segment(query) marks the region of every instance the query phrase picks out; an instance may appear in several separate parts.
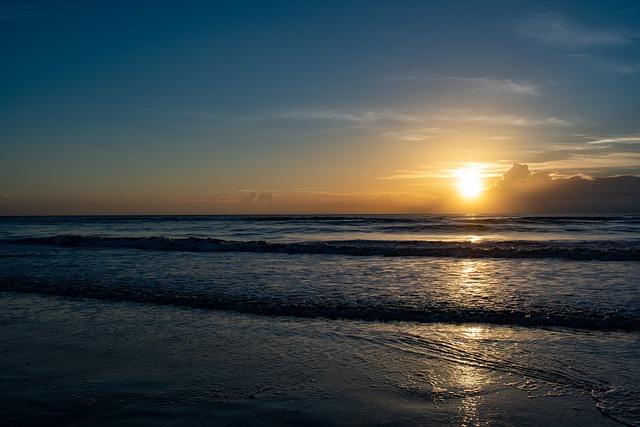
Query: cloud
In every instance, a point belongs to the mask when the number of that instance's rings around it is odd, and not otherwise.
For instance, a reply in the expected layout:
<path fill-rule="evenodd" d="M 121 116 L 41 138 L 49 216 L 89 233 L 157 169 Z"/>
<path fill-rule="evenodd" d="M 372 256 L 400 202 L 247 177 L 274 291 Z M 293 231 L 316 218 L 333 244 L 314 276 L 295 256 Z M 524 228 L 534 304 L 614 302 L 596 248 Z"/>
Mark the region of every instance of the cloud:
<path fill-rule="evenodd" d="M 527 165 L 514 163 L 511 169 L 508 170 L 499 180 L 494 183 L 494 187 L 502 191 L 513 192 L 533 192 L 538 191 L 552 181 L 551 173 L 546 171 L 536 172 L 535 173 L 530 171 Z"/>
<path fill-rule="evenodd" d="M 465 110 L 453 110 L 448 112 L 443 113 L 432 116 L 433 119 L 445 121 L 468 122 L 477 122 L 500 126 L 524 127 L 547 126 L 572 126 L 574 123 L 568 120 L 554 116 L 550 117 L 536 117 L 507 114 L 480 114 Z"/>
<path fill-rule="evenodd" d="M 558 153 L 549 152 L 547 156 L 562 156 L 561 158 L 549 159 L 532 165 L 536 167 L 552 169 L 558 171 L 558 175 L 562 174 L 564 175 L 578 172 L 590 174 L 605 174 L 614 175 L 623 172 L 635 174 L 640 170 L 640 153 L 626 152 L 617 152 L 613 153 L 609 152 L 590 154 L 573 154 L 569 151 L 562 151 Z"/>
<path fill-rule="evenodd" d="M 640 63 L 637 62 L 632 64 L 611 64 L 609 67 L 611 70 L 619 74 L 626 75 L 631 75 L 635 74 L 640 73 Z"/>
<path fill-rule="evenodd" d="M 470 121 L 477 121 L 497 125 L 506 125 L 520 127 L 545 126 L 571 126 L 573 123 L 565 119 L 554 117 L 535 118 L 523 116 L 508 115 L 494 116 L 480 115 L 478 116 L 471 116 L 467 118 Z"/>
<path fill-rule="evenodd" d="M 312 120 L 326 120 L 350 122 L 365 124 L 374 124 L 384 120 L 405 123 L 424 123 L 436 121 L 459 122 L 479 122 L 501 126 L 525 127 L 544 126 L 570 126 L 574 123 L 566 119 L 558 117 L 537 117 L 506 114 L 479 113 L 468 110 L 455 109 L 437 113 L 427 112 L 420 114 L 408 114 L 393 110 L 295 110 L 273 113 L 264 118 L 269 119 Z M 437 127 L 426 127 L 421 129 L 430 135 L 449 133 L 450 131 Z"/>
<path fill-rule="evenodd" d="M 625 136 L 621 137 L 606 137 L 597 139 L 592 141 L 588 141 L 588 144 L 640 144 L 640 136 Z"/>
<path fill-rule="evenodd" d="M 612 47 L 617 46 L 631 45 L 635 44 L 635 40 L 640 34 L 622 29 L 613 29 L 591 28 L 572 22 L 566 17 L 556 14 L 549 13 L 531 17 L 522 23 L 517 31 L 530 38 L 555 47 L 578 48 Z"/>
<path fill-rule="evenodd" d="M 410 122 L 419 120 L 414 116 L 405 114 L 391 110 L 360 110 L 356 109 L 352 110 L 335 109 L 313 110 L 294 110 L 278 112 L 270 114 L 265 118 L 274 119 L 307 120 L 327 120 L 353 122 L 357 123 L 368 124 L 376 123 L 382 120 L 390 120 L 406 122 Z"/>
<path fill-rule="evenodd" d="M 597 72 L 605 74 L 614 75 L 631 76 L 640 73 L 640 62 L 636 61 L 630 62 L 626 59 L 612 58 L 605 55 L 589 54 L 579 53 L 577 54 L 573 53 L 571 54 L 560 54 L 559 57 L 568 58 L 575 61 L 580 61 L 581 65 L 587 65 L 592 69 Z"/>
<path fill-rule="evenodd" d="M 404 130 L 388 132 L 383 135 L 386 137 L 408 141 L 421 141 L 444 135 L 459 135 L 461 132 L 437 127 L 429 127 L 425 128 L 409 129 Z"/>
<path fill-rule="evenodd" d="M 414 81 L 424 83 L 449 83 L 467 90 L 520 95 L 539 95 L 539 88 L 525 80 L 498 79 L 492 78 L 476 78 L 454 77 L 433 77 L 425 76 L 419 73 L 407 73 L 405 74 L 397 74 L 387 77 L 392 80 L 403 80 Z"/>
<path fill-rule="evenodd" d="M 479 88 L 487 91 L 525 95 L 539 95 L 539 89 L 535 86 L 525 81 L 504 80 L 488 79 L 456 79 L 461 82 L 467 81 L 471 83 L 478 84 Z"/>
<path fill-rule="evenodd" d="M 530 172 L 528 165 L 515 163 L 487 192 L 486 197 L 490 205 L 502 212 L 537 213 L 611 213 L 640 212 L 640 177 L 632 175 L 601 178 L 590 178 L 578 175 L 565 178 L 555 177 L 553 173 L 546 171 Z"/>
<path fill-rule="evenodd" d="M 28 197 L 14 194 L 15 193 L 4 192 L 6 193 L 0 193 L 0 200 L 7 201 L 23 199 L 28 199 Z"/>
<path fill-rule="evenodd" d="M 558 117 L 543 117 L 521 116 L 513 114 L 480 114 L 466 110 L 449 110 L 439 113 L 426 113 L 419 115 L 412 115 L 393 110 L 363 110 L 295 110 L 272 113 L 264 118 L 271 119 L 308 120 L 328 120 L 349 122 L 365 124 L 374 124 L 384 120 L 394 121 L 404 123 L 422 123 L 435 121 L 462 122 L 479 122 L 501 126 L 529 127 L 540 126 L 571 126 L 574 122 Z M 446 133 L 449 131 L 436 127 L 423 128 L 430 134 Z"/>
<path fill-rule="evenodd" d="M 424 166 L 418 170 L 398 170 L 389 172 L 390 175 L 379 177 L 380 180 L 401 180 L 424 179 L 442 179 L 449 180 L 457 174 L 462 169 L 467 169 L 471 168 L 478 171 L 479 175 L 484 178 L 499 176 L 505 167 L 505 163 L 493 162 L 495 163 L 483 162 L 437 162 L 428 166 Z"/>
<path fill-rule="evenodd" d="M 112 150 L 111 149 L 113 148 L 111 143 L 108 142 L 103 140 L 95 140 L 91 141 L 91 146 L 101 151 L 107 152 Z"/>
<path fill-rule="evenodd" d="M 167 115 L 176 116 L 199 118 L 203 119 L 245 122 L 261 122 L 277 120 L 314 121 L 329 121 L 348 122 L 362 124 L 374 124 L 380 121 L 387 120 L 406 122 L 412 122 L 419 121 L 419 117 L 388 109 L 360 109 L 356 108 L 350 109 L 309 109 L 301 108 L 281 111 L 268 112 L 242 116 L 235 116 L 211 112 L 189 111 L 171 111 L 166 113 Z"/>
<path fill-rule="evenodd" d="M 394 174 L 386 176 L 377 178 L 383 180 L 422 179 L 442 178 L 443 174 L 440 172 L 436 172 L 424 170 L 399 170 L 392 172 Z"/>
<path fill-rule="evenodd" d="M 427 126 L 413 130 L 409 129 L 404 131 L 405 135 L 399 135 L 400 139 L 419 140 L 440 134 L 453 134 L 458 131 L 430 125 L 435 122 L 474 122 L 500 126 L 523 127 L 548 126 L 571 126 L 575 123 L 564 118 L 554 116 L 548 117 L 527 116 L 511 114 L 481 113 L 464 109 L 451 109 L 442 111 L 417 111 L 409 113 L 400 110 L 388 109 L 347 108 L 343 109 L 310 109 L 301 108 L 295 109 L 261 113 L 239 117 L 229 116 L 208 112 L 183 111 L 166 113 L 171 115 L 216 120 L 243 122 L 267 122 L 283 120 L 298 121 L 335 122 L 350 123 L 360 125 L 372 125 L 384 122 L 390 123 L 423 124 Z M 385 135 L 393 136 L 393 131 Z"/>
<path fill-rule="evenodd" d="M 257 193 L 253 191 L 243 199 L 242 203 L 245 205 L 253 205 L 262 206 L 272 204 L 276 198 L 272 192 L 267 192 Z"/>

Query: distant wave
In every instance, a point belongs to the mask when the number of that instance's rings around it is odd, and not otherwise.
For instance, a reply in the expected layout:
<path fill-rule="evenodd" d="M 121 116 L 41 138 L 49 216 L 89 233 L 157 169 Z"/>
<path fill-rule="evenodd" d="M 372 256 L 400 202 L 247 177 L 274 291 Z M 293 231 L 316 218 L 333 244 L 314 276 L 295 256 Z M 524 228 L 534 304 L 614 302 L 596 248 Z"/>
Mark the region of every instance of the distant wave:
<path fill-rule="evenodd" d="M 612 242 L 602 241 L 496 241 L 474 243 L 468 242 L 363 240 L 286 243 L 260 241 L 238 241 L 208 238 L 126 237 L 107 237 L 76 235 L 57 235 L 59 236 L 26 238 L 9 241 L 14 244 L 33 245 L 43 245 L 68 248 L 130 248 L 144 250 L 200 252 L 243 252 L 266 253 L 307 254 L 326 254 L 360 256 L 381 256 L 396 257 L 401 256 L 424 257 L 481 258 L 551 258 L 575 260 L 619 261 L 640 261 L 640 248 L 637 243 L 624 244 L 619 241 Z"/>
<path fill-rule="evenodd" d="M 414 305 L 400 306 L 383 301 L 371 302 L 309 298 L 302 300 L 293 300 L 271 296 L 221 294 L 201 289 L 180 290 L 170 287 L 137 285 L 133 283 L 118 285 L 108 285 L 93 281 L 55 279 L 50 281 L 31 277 L 17 276 L 4 276 L 0 282 L 0 292 L 32 293 L 68 297 L 90 298 L 114 301 L 178 306 L 188 308 L 225 310 L 259 315 L 358 320 L 369 321 L 410 321 L 426 323 L 481 323 L 530 327 L 562 327 L 597 330 L 640 330 L 640 318 L 637 312 L 602 312 L 598 308 L 588 309 L 567 306 L 561 311 L 540 307 L 536 309 L 493 309 L 477 307 L 470 308 L 436 305 L 419 307 Z"/>
<path fill-rule="evenodd" d="M 29 222 L 38 221 L 61 223 L 87 223 L 94 224 L 98 222 L 114 223 L 133 222 L 252 222 L 326 223 L 409 224 L 440 224 L 455 223 L 500 225 L 505 224 L 532 224 L 557 225 L 583 223 L 605 223 L 616 222 L 636 225 L 640 223 L 640 215 L 635 214 L 603 215 L 456 215 L 439 215 L 435 214 L 425 215 L 320 215 L 279 215 L 274 215 L 130 215 L 64 216 L 29 217 Z M 23 219 L 26 217 L 3 217 L 15 219 Z"/>

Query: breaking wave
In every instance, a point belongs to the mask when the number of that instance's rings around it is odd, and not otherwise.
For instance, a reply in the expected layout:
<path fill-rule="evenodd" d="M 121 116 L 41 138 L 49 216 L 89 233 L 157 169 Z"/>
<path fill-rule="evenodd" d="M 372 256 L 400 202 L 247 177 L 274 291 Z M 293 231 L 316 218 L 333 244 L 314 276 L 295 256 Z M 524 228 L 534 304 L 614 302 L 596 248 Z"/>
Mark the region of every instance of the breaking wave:
<path fill-rule="evenodd" d="M 636 311 L 620 312 L 581 307 L 566 307 L 560 311 L 549 307 L 517 308 L 463 307 L 444 304 L 399 304 L 384 300 L 363 302 L 358 300 L 327 298 L 309 296 L 303 299 L 292 299 L 269 295 L 236 294 L 204 289 L 177 289 L 173 287 L 138 285 L 132 282 L 119 285 L 92 281 L 56 279 L 46 280 L 31 277 L 9 276 L 0 280 L 0 292 L 30 293 L 68 297 L 90 298 L 104 300 L 174 306 L 189 308 L 222 310 L 261 315 L 312 318 L 344 319 L 370 321 L 411 321 L 421 323 L 479 323 L 533 327 L 560 327 L 596 330 L 622 330 L 635 331 L 640 330 L 640 318 Z"/>
<path fill-rule="evenodd" d="M 292 243 L 268 242 L 263 240 L 251 241 L 240 241 L 211 238 L 171 238 L 158 236 L 152 237 L 108 237 L 77 235 L 58 235 L 50 237 L 39 237 L 11 240 L 10 243 L 26 245 L 42 245 L 69 248 L 124 248 L 161 251 L 279 253 L 292 254 L 325 254 L 359 256 L 483 258 L 527 258 L 531 259 L 550 258 L 574 260 L 621 261 L 640 261 L 640 247 L 637 242 L 605 241 L 488 241 L 475 243 L 471 242 L 430 241 L 364 240 L 334 241 L 315 241 Z"/>

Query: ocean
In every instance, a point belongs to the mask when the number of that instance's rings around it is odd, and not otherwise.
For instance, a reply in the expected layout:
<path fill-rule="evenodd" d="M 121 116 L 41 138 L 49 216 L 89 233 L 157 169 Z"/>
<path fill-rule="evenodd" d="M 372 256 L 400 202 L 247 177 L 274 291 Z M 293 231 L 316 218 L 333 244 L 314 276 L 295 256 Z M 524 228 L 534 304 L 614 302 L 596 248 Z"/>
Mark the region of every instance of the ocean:
<path fill-rule="evenodd" d="M 225 419 L 224 424 L 355 424 L 504 425 L 529 424 L 598 425 L 605 421 L 640 426 L 640 215 L 543 216 L 539 215 L 236 215 L 228 216 L 85 216 L 0 218 L 0 320 L 3 348 L 0 358 L 0 394 L 7 425 L 20 425 L 27 410 L 59 425 L 99 425 L 136 419 L 135 425 L 157 425 L 157 413 L 179 425 L 196 425 L 198 420 Z M 551 408 L 570 397 L 590 402 L 591 408 Z M 385 403 L 368 411 L 355 408 L 373 398 Z M 509 393 L 525 394 L 528 402 L 521 408 Z M 149 362 L 139 362 L 139 353 L 147 354 Z"/>

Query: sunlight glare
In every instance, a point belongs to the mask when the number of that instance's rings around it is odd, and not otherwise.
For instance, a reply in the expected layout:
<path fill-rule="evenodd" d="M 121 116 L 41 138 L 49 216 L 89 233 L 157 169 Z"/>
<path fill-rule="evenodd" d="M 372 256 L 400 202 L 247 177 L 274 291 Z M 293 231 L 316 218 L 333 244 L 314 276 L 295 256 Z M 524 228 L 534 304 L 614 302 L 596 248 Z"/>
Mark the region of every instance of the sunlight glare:
<path fill-rule="evenodd" d="M 482 183 L 480 175 L 477 170 L 468 168 L 470 169 L 464 169 L 458 170 L 456 174 L 458 178 L 457 186 L 459 192 L 464 198 L 471 199 L 475 198 L 480 195 L 483 190 Z"/>

